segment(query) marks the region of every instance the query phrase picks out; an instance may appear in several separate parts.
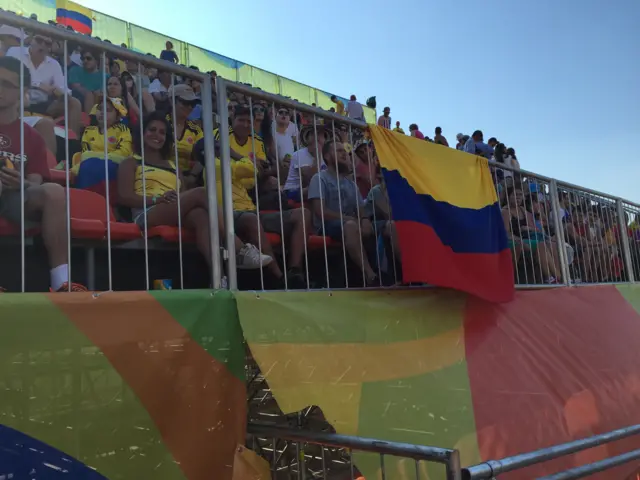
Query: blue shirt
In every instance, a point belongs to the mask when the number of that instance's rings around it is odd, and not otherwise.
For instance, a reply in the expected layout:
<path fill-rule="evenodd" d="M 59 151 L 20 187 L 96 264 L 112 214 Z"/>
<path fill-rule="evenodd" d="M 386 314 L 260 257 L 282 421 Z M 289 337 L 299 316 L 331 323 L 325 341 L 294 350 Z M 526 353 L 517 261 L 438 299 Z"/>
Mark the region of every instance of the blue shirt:
<path fill-rule="evenodd" d="M 493 154 L 493 148 L 483 142 L 476 142 L 470 137 L 467 141 L 464 146 L 463 151 L 476 155 L 483 156 L 490 159 Z"/>
<path fill-rule="evenodd" d="M 178 58 L 176 53 L 172 50 L 163 50 L 160 55 L 160 59 L 174 63 L 178 63 Z"/>

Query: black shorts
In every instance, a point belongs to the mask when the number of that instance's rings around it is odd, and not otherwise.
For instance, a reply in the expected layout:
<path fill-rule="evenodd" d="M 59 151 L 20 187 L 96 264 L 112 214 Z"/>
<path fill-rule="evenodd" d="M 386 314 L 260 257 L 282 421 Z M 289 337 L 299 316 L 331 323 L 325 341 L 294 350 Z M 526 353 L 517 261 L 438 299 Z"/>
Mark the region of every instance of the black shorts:
<path fill-rule="evenodd" d="M 281 213 L 279 212 L 260 213 L 260 221 L 265 232 L 282 235 L 281 222 L 282 217 L 282 227 L 284 230 L 284 236 L 288 237 L 291 233 L 293 225 L 291 218 L 293 210 L 286 210 Z M 244 215 L 249 214 L 247 213 L 255 214 L 255 211 L 234 211 L 234 223 L 237 225 L 238 220 Z"/>

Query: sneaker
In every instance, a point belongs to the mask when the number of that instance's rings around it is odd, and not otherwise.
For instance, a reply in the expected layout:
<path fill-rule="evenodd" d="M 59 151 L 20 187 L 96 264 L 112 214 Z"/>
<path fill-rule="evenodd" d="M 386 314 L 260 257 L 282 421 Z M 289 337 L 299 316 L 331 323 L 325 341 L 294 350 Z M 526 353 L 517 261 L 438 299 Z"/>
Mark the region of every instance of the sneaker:
<path fill-rule="evenodd" d="M 0 293 L 5 293 L 7 290 L 3 287 L 0 286 Z"/>
<path fill-rule="evenodd" d="M 78 283 L 71 283 L 71 287 L 70 291 L 73 292 L 88 292 L 88 290 L 85 286 Z M 69 292 L 69 285 L 66 281 L 56 292 L 62 293 L 63 292 Z"/>
<path fill-rule="evenodd" d="M 306 289 L 307 287 L 306 278 L 302 270 L 294 267 L 288 270 L 287 274 L 287 284 L 288 288 L 296 290 L 301 289 Z"/>
<path fill-rule="evenodd" d="M 236 264 L 237 268 L 242 270 L 257 269 L 264 267 L 270 264 L 273 259 L 271 256 L 262 254 L 254 245 L 247 243 L 236 255 Z"/>

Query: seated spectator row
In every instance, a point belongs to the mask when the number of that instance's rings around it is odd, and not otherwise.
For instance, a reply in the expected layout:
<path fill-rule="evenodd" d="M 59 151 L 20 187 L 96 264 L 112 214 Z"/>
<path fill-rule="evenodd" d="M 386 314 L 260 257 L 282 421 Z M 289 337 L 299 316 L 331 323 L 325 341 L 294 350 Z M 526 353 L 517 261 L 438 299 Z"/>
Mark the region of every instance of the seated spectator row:
<path fill-rule="evenodd" d="M 326 114 L 248 87 L 220 80 L 223 102 L 228 108 L 207 120 L 202 104 L 202 81 L 216 83 L 216 78 L 173 66 L 145 79 L 152 70 L 131 59 L 146 60 L 128 52 L 107 75 L 98 66 L 107 56 L 90 48 L 81 49 L 83 66 L 63 69 L 51 56 L 52 40 L 36 33 L 22 50 L 19 44 L 8 49 L 0 61 L 0 77 L 5 93 L 0 100 L 0 126 L 4 163 L 1 169 L 0 235 L 15 236 L 22 221 L 28 236 L 40 234 L 49 257 L 52 290 L 81 290 L 68 266 L 68 241 L 75 247 L 116 249 L 144 242 L 145 256 L 161 242 L 178 250 L 196 248 L 214 276 L 221 271 L 233 288 L 288 289 L 392 286 L 401 283 L 400 251 L 393 225 L 390 205 L 373 143 L 368 141 L 362 123 L 330 113 Z M 464 151 L 490 158 L 508 235 L 518 284 L 546 284 L 619 281 L 633 278 L 633 269 L 624 253 L 628 242 L 629 259 L 640 265 L 635 237 L 636 213 L 627 215 L 628 237 L 624 240 L 617 203 L 606 197 L 563 188 L 552 189 L 549 180 L 519 170 L 516 155 L 493 137 L 486 145 L 479 130 L 468 138 L 457 138 Z M 440 128 L 433 142 L 448 146 Z M 381 121 L 390 127 L 389 109 L 385 109 Z M 201 287 L 225 283 L 213 277 Z M 20 105 L 20 91 L 27 93 L 27 101 Z M 212 140 L 214 150 L 207 153 L 207 139 Z M 416 124 L 411 133 L 420 139 Z"/>

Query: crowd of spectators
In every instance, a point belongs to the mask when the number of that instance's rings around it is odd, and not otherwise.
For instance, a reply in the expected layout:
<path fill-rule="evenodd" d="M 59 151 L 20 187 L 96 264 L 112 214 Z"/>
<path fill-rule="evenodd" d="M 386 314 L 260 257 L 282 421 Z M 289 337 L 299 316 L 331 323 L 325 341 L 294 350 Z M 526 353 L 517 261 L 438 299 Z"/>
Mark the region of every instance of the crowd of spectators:
<path fill-rule="evenodd" d="M 40 34 L 31 35 L 8 25 L 0 27 L 0 83 L 13 94 L 0 96 L 6 102 L 4 116 L 0 105 L 0 144 L 7 163 L 0 171 L 5 190 L 0 199 L 0 216 L 14 222 L 21 210 L 15 192 L 19 147 L 17 116 L 20 62 L 24 64 L 25 110 L 25 139 L 31 139 L 27 154 L 25 212 L 28 221 L 42 226 L 43 237 L 50 254 L 52 290 L 67 289 L 65 196 L 62 186 L 47 182 L 47 157 L 56 157 L 62 170 L 68 160 L 57 144 L 56 121 L 66 110 L 70 139 L 79 141 L 72 155 L 76 186 L 82 183 L 84 159 L 94 156 L 113 163 L 114 199 L 122 220 L 149 227 L 181 224 L 195 233 L 195 245 L 210 264 L 208 205 L 206 194 L 203 118 L 200 81 L 153 68 L 139 68 L 137 63 L 77 45 L 69 45 L 66 59 L 60 42 Z M 271 288 L 307 288 L 308 248 L 315 235 L 344 246 L 345 254 L 362 274 L 364 285 L 379 285 L 390 282 L 387 259 L 399 255 L 388 199 L 374 147 L 361 133 L 338 122 L 324 122 L 321 118 L 232 92 L 228 98 L 229 136 L 232 177 L 232 192 L 238 269 L 265 269 Z M 521 175 L 515 151 L 492 137 L 485 144 L 482 130 L 468 135 L 457 133 L 455 149 L 490 159 L 517 272 L 530 267 L 524 283 L 562 281 L 555 226 L 551 220 L 548 189 L 532 178 Z M 621 276 L 620 253 L 611 246 L 618 241 L 608 208 L 582 199 L 578 208 L 564 195 L 562 212 L 567 254 L 576 270 L 572 275 L 588 281 L 612 280 Z M 355 120 L 365 120 L 363 108 L 354 94 L 346 104 L 333 95 L 331 111 Z M 410 136 L 451 148 L 440 127 L 435 127 L 433 139 L 423 134 L 416 123 L 409 125 Z M 158 56 L 167 62 L 180 63 L 170 41 Z M 391 108 L 386 106 L 376 124 L 392 129 Z M 213 132 L 216 152 L 220 152 L 220 128 Z M 216 158 L 217 180 L 221 182 L 220 158 Z M 223 214 L 219 211 L 219 231 L 224 232 Z M 398 120 L 392 130 L 405 135 Z M 598 232 L 586 227 L 599 223 Z M 216 72 L 209 72 L 215 87 Z"/>

